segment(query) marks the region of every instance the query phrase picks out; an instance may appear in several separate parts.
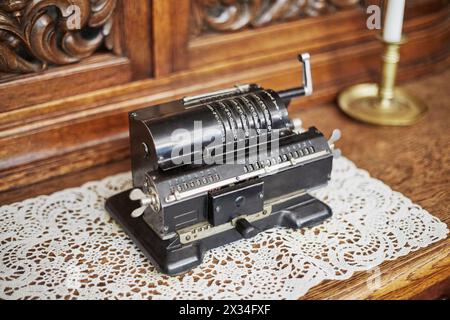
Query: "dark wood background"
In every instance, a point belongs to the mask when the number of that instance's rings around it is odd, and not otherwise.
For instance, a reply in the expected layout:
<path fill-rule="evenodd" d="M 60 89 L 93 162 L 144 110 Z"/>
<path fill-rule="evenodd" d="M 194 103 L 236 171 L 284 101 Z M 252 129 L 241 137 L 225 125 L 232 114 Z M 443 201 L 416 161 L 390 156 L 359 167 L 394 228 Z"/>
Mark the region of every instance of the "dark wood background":
<path fill-rule="evenodd" d="M 256 82 L 268 87 L 279 89 L 297 85 L 301 79 L 296 59 L 297 52 L 311 52 L 316 92 L 313 97 L 301 101 L 296 107 L 306 107 L 333 100 L 339 90 L 350 84 L 377 78 L 381 45 L 375 38 L 377 30 L 370 31 L 365 26 L 365 5 L 375 1 L 333 0 L 314 0 L 299 8 L 293 5 L 299 1 L 287 1 L 284 6 L 275 6 L 280 1 L 264 0 L 251 5 L 241 0 L 144 0 L 134 1 L 112 0 L 56 0 L 1 2 L 0 12 L 0 192 L 14 189 L 105 164 L 113 164 L 128 158 L 127 111 L 184 96 L 246 82 Z M 405 28 L 409 41 L 402 49 L 401 81 L 427 74 L 449 63 L 449 39 L 450 29 L 448 0 L 408 0 Z M 77 3 L 82 9 L 81 30 L 70 30 L 62 13 L 67 11 L 69 3 Z"/>

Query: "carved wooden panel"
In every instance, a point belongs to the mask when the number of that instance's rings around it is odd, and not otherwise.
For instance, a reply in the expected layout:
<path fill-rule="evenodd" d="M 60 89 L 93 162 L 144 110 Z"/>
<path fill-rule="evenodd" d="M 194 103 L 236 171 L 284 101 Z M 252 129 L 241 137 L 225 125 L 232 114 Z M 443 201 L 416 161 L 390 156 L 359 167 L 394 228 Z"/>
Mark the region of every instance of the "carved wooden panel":
<path fill-rule="evenodd" d="M 360 6 L 360 0 L 192 0 L 192 12 L 191 35 L 196 36 L 206 32 L 219 32 L 236 31 L 248 27 L 256 28 L 276 22 L 280 22 L 295 19 L 306 16 L 316 16 L 325 14 L 346 8 Z"/>
<path fill-rule="evenodd" d="M 45 70 L 50 65 L 64 65 L 76 62 L 90 56 L 103 45 L 108 50 L 112 50 L 114 42 L 112 38 L 113 15 L 117 0 L 0 0 L 0 72 L 11 73 L 27 73 Z"/>

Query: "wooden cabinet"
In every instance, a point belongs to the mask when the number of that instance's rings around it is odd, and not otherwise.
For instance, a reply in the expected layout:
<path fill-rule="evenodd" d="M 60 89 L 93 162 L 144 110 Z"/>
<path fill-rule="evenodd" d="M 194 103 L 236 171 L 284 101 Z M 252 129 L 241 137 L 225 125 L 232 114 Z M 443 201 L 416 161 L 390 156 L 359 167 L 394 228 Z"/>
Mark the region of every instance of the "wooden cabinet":
<path fill-rule="evenodd" d="M 302 107 L 333 100 L 340 89 L 350 84 L 377 78 L 381 46 L 375 38 L 377 31 L 366 29 L 366 5 L 379 1 L 333 0 L 32 0 L 0 1 L 0 192 L 17 188 L 106 164 L 113 164 L 128 158 L 127 111 L 183 96 L 240 83 L 254 82 L 277 89 L 297 85 L 300 80 L 300 70 L 295 59 L 297 52 L 311 52 L 316 90 L 315 96 L 302 101 Z M 433 0 L 409 0 L 405 28 L 409 41 L 403 48 L 400 80 L 410 79 L 449 64 L 449 1 Z"/>

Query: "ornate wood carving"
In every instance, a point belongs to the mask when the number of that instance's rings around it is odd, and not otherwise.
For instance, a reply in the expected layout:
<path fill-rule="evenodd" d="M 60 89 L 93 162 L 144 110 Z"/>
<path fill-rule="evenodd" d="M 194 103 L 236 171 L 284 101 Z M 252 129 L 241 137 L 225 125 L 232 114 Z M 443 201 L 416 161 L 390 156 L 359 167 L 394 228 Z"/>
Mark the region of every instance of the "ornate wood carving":
<path fill-rule="evenodd" d="M 223 32 L 240 30 L 247 27 L 252 27 L 257 28 L 274 22 L 278 22 L 295 19 L 304 16 L 315 16 L 324 14 L 348 7 L 355 7 L 360 5 L 360 0 L 192 0 L 192 19 L 191 34 L 195 36 L 207 31 L 218 32 Z"/>
<path fill-rule="evenodd" d="M 0 0 L 0 72 L 13 73 L 26 73 L 44 70 L 50 65 L 63 65 L 73 63 L 91 55 L 103 44 L 107 49 L 111 50 L 113 46 L 112 34 L 113 14 L 117 0 Z"/>

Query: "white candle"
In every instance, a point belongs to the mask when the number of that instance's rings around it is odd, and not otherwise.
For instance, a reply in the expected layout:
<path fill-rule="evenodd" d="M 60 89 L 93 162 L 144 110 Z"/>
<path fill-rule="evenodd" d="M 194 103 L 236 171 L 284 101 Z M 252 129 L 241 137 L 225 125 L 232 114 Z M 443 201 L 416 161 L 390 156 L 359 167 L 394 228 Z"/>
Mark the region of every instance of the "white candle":
<path fill-rule="evenodd" d="M 404 15 L 405 5 L 405 0 L 389 0 L 388 2 L 384 26 L 383 39 L 387 42 L 398 42 L 401 40 Z"/>

